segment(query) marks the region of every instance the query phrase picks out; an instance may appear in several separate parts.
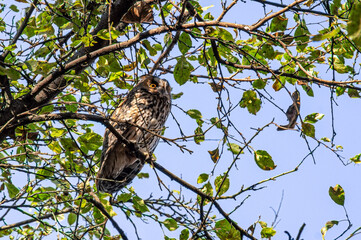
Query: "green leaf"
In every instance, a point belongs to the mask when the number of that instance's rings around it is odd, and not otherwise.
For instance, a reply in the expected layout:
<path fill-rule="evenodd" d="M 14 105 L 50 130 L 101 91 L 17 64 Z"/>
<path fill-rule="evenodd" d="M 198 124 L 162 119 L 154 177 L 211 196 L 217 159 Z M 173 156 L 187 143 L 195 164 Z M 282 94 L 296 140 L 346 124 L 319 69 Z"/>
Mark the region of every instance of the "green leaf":
<path fill-rule="evenodd" d="M 360 15 L 361 11 L 361 2 L 359 1 L 353 1 L 353 5 L 351 9 L 351 10 L 347 24 L 347 27 L 348 35 L 358 47 L 361 47 L 361 19 Z"/>
<path fill-rule="evenodd" d="M 211 158 L 214 163 L 216 163 L 218 161 L 219 157 L 219 149 L 217 148 L 214 150 L 209 150 L 208 153 L 209 153 Z"/>
<path fill-rule="evenodd" d="M 147 178 L 149 178 L 149 173 L 140 173 L 138 175 L 137 173 L 137 177 L 140 179 Z"/>
<path fill-rule="evenodd" d="M 74 224 L 77 218 L 77 215 L 74 213 L 69 213 L 67 219 L 69 225 L 70 225 Z"/>
<path fill-rule="evenodd" d="M 198 184 L 202 183 L 208 180 L 209 176 L 208 174 L 204 173 L 203 173 L 199 175 L 197 181 Z"/>
<path fill-rule="evenodd" d="M 202 192 L 210 196 L 213 196 L 213 189 L 211 183 L 208 181 L 206 184 L 205 183 L 201 189 Z M 206 201 L 207 203 L 207 200 Z"/>
<path fill-rule="evenodd" d="M 285 14 L 281 15 L 278 15 L 272 19 L 270 27 L 270 31 L 273 32 L 281 31 L 285 31 L 287 27 L 288 22 L 288 18 L 286 18 Z"/>
<path fill-rule="evenodd" d="M 42 114 L 49 113 L 53 112 L 54 108 L 54 105 L 49 105 L 42 107 L 38 114 Z"/>
<path fill-rule="evenodd" d="M 231 151 L 232 153 L 237 155 L 244 152 L 240 152 L 242 151 L 242 148 L 237 144 L 233 143 L 229 143 L 227 144 L 228 148 L 227 150 Z"/>
<path fill-rule="evenodd" d="M 222 219 L 222 220 L 217 221 L 215 225 L 215 232 L 217 236 L 218 236 L 220 240 L 238 240 L 242 239 L 239 231 L 234 228 L 226 219 Z"/>
<path fill-rule="evenodd" d="M 105 221 L 105 217 L 97 207 L 93 207 L 93 216 L 96 223 L 99 224 L 103 223 Z"/>
<path fill-rule="evenodd" d="M 202 115 L 200 111 L 196 109 L 191 109 L 186 112 L 191 118 L 196 119 L 201 119 L 202 117 Z"/>
<path fill-rule="evenodd" d="M 11 80 L 15 81 L 19 79 L 20 79 L 21 76 L 19 72 L 16 70 L 12 68 L 8 68 L 7 70 L 6 68 L 6 74 Z"/>
<path fill-rule="evenodd" d="M 242 99 L 240 103 L 240 107 L 245 108 L 247 107 L 248 112 L 255 115 L 260 110 L 261 106 L 261 100 L 257 98 L 257 93 L 251 90 L 248 90 L 243 93 L 243 95 Z"/>
<path fill-rule="evenodd" d="M 344 206 L 345 196 L 345 194 L 343 188 L 339 185 L 338 184 L 334 187 L 330 187 L 329 190 L 329 195 L 334 202 L 339 205 Z"/>
<path fill-rule="evenodd" d="M 276 231 L 272 228 L 274 227 L 264 227 L 263 229 L 262 227 L 261 233 L 261 237 L 264 238 L 269 238 L 273 237 L 276 233 Z"/>
<path fill-rule="evenodd" d="M 131 199 L 132 195 L 131 193 L 123 193 L 119 195 L 118 194 L 117 201 L 125 203 L 124 202 L 130 201 L 129 200 Z"/>
<path fill-rule="evenodd" d="M 49 149 L 53 151 L 58 154 L 60 154 L 62 151 L 61 147 L 59 143 L 60 142 L 54 141 L 53 141 L 49 144 L 48 145 Z"/>
<path fill-rule="evenodd" d="M 319 140 L 321 140 L 325 142 L 331 142 L 331 140 L 327 137 L 323 137 Z"/>
<path fill-rule="evenodd" d="M 171 94 L 173 100 L 180 98 L 183 94 L 183 92 L 181 92 L 177 94 Z"/>
<path fill-rule="evenodd" d="M 194 132 L 195 136 L 194 135 L 194 140 L 196 144 L 199 144 L 204 141 L 205 137 L 203 131 L 201 127 L 197 127 Z"/>
<path fill-rule="evenodd" d="M 150 42 L 147 40 L 143 40 L 142 43 L 145 48 L 149 51 L 149 53 L 151 56 L 155 56 L 157 54 L 157 50 L 151 46 Z"/>
<path fill-rule="evenodd" d="M 54 138 L 57 138 L 63 135 L 66 131 L 65 129 L 57 128 L 50 128 L 50 136 Z"/>
<path fill-rule="evenodd" d="M 76 98 L 72 95 L 66 95 L 62 97 L 62 101 L 63 100 L 67 102 L 75 102 L 73 103 L 75 104 L 65 104 L 65 108 L 69 111 L 75 113 L 77 111 L 78 107 L 77 103 L 76 105 L 75 103 L 77 102 L 78 102 Z"/>
<path fill-rule="evenodd" d="M 348 89 L 348 91 L 347 92 L 350 98 L 360 98 L 359 92 L 355 89 Z"/>
<path fill-rule="evenodd" d="M 144 200 L 137 196 L 134 196 L 132 202 L 133 200 L 133 206 L 136 210 L 141 212 L 142 213 L 149 212 L 149 210 L 147 206 L 145 205 Z"/>
<path fill-rule="evenodd" d="M 75 142 L 74 143 L 73 139 L 69 138 L 61 138 L 60 141 L 61 144 L 66 151 L 68 151 L 72 152 L 77 150 L 77 146 Z"/>
<path fill-rule="evenodd" d="M 309 35 L 310 34 L 305 22 L 303 20 L 300 25 L 296 28 L 294 36 L 297 44 L 297 50 L 300 52 L 304 51 L 308 44 L 309 38 L 310 38 Z"/>
<path fill-rule="evenodd" d="M 333 227 L 334 225 L 338 225 L 339 222 L 334 220 L 330 221 L 329 221 L 324 225 L 326 226 L 321 229 L 322 239 L 325 240 L 325 238 L 324 238 L 327 231 Z"/>
<path fill-rule="evenodd" d="M 52 167 L 44 167 L 44 168 L 37 171 L 36 174 L 36 178 L 42 180 L 49 178 L 54 176 L 54 168 Z"/>
<path fill-rule="evenodd" d="M 102 137 L 98 134 L 93 132 L 89 132 L 85 134 L 84 134 L 77 139 L 79 143 L 80 143 L 82 147 L 86 147 L 89 150 L 94 151 L 98 149 L 102 146 Z"/>
<path fill-rule="evenodd" d="M 285 81 L 283 77 L 279 77 L 281 78 L 275 80 L 272 86 L 272 88 L 276 91 L 278 91 L 283 88 Z"/>
<path fill-rule="evenodd" d="M 261 54 L 266 58 L 270 59 L 274 59 L 276 55 L 275 56 L 275 52 L 271 44 L 266 43 L 266 44 L 263 45 L 261 49 Z"/>
<path fill-rule="evenodd" d="M 178 47 L 181 53 L 183 54 L 187 53 L 187 51 L 191 48 L 192 44 L 191 37 L 190 39 L 190 34 L 186 33 L 187 32 L 182 32 L 182 33 L 179 38 L 178 45 Z"/>
<path fill-rule="evenodd" d="M 183 229 L 181 232 L 179 239 L 182 240 L 188 240 L 189 236 L 189 230 L 187 229 Z"/>
<path fill-rule="evenodd" d="M 312 123 L 312 124 L 317 122 L 317 121 L 322 119 L 324 116 L 324 114 L 318 113 L 313 113 L 308 115 L 307 115 L 304 120 L 304 122 L 311 123 Z"/>
<path fill-rule="evenodd" d="M 173 220 L 175 219 L 169 218 L 167 219 L 163 222 L 163 223 L 166 228 L 171 231 L 175 231 L 178 227 L 177 221 Z"/>
<path fill-rule="evenodd" d="M 228 191 L 230 185 L 230 181 L 227 175 L 226 179 L 224 174 L 217 177 L 216 178 L 214 182 L 216 192 L 218 192 L 218 196 L 222 196 L 224 193 Z M 222 183 L 223 181 L 223 185 Z"/>
<path fill-rule="evenodd" d="M 19 193 L 19 189 L 11 183 L 7 182 L 5 182 L 5 186 L 7 187 L 8 193 L 10 198 L 15 198 L 18 193 Z"/>
<path fill-rule="evenodd" d="M 252 83 L 252 86 L 257 89 L 264 89 L 264 88 L 266 85 L 267 81 L 266 81 L 262 79 L 258 79 L 256 80 Z"/>
<path fill-rule="evenodd" d="M 340 30 L 340 28 L 336 28 L 331 31 L 326 33 L 324 33 L 318 34 L 312 37 L 312 40 L 315 41 L 321 41 L 326 39 L 330 39 L 338 34 Z"/>
<path fill-rule="evenodd" d="M 9 7 L 12 11 L 16 12 L 20 12 L 19 11 L 16 5 L 10 5 L 10 7 Z"/>
<path fill-rule="evenodd" d="M 315 129 L 314 125 L 313 125 L 310 123 L 302 123 L 302 132 L 307 136 L 311 137 L 315 137 Z"/>
<path fill-rule="evenodd" d="M 184 56 L 181 57 L 177 59 L 177 63 L 175 66 L 173 74 L 174 76 L 175 81 L 180 85 L 182 85 L 186 83 L 190 78 L 191 71 L 194 69 L 192 65 L 188 62 Z"/>
<path fill-rule="evenodd" d="M 276 166 L 272 158 L 268 153 L 267 151 L 263 150 L 258 150 L 254 152 L 254 158 L 256 162 L 257 165 L 263 170 L 272 170 L 276 168 Z"/>
<path fill-rule="evenodd" d="M 339 96 L 343 94 L 344 94 L 344 93 L 346 89 L 347 88 L 341 87 L 337 87 L 336 90 L 336 95 Z"/>
<path fill-rule="evenodd" d="M 333 66 L 335 70 L 339 73 L 349 73 L 347 72 L 352 71 L 352 68 L 349 66 L 345 65 L 345 61 L 344 57 L 340 55 L 335 55 L 337 56 L 333 56 Z"/>
<path fill-rule="evenodd" d="M 314 95 L 313 91 L 311 87 L 307 85 L 302 85 L 302 87 L 308 96 L 309 96 L 313 97 Z"/>
<path fill-rule="evenodd" d="M 217 26 L 218 33 L 218 37 L 219 37 L 224 40 L 227 41 L 235 42 L 234 41 L 234 39 L 231 33 L 228 31 L 222 28 L 218 28 Z"/>
<path fill-rule="evenodd" d="M 361 154 L 358 154 L 353 157 L 349 159 L 351 160 L 351 161 L 357 164 L 360 163 L 361 163 Z"/>

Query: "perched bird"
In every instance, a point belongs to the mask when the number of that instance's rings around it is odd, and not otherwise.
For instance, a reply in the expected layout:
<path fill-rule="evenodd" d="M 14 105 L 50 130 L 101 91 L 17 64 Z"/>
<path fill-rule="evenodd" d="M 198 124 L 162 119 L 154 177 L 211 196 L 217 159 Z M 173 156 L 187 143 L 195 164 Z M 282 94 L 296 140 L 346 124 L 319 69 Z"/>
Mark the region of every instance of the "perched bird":
<path fill-rule="evenodd" d="M 136 144 L 139 150 L 146 154 L 151 155 L 155 149 L 158 143 L 160 134 L 171 109 L 171 88 L 167 81 L 151 75 L 145 75 L 140 77 L 140 81 L 128 94 L 122 103 L 112 112 L 111 119 L 117 120 L 117 122 L 111 122 L 112 126 L 127 140 Z M 131 150 L 108 129 L 106 129 L 104 139 L 102 152 L 100 162 L 100 168 L 96 178 L 96 183 L 98 190 L 109 193 L 113 193 L 118 191 L 132 181 L 142 168 L 144 164 Z"/>
<path fill-rule="evenodd" d="M 290 129 L 292 129 L 295 127 L 297 118 L 300 110 L 300 95 L 298 90 L 294 90 L 296 91 L 292 94 L 292 98 L 293 102 L 289 107 L 287 110 L 286 115 L 289 122 L 287 125 L 282 125 L 276 129 L 278 130 L 278 131 Z"/>

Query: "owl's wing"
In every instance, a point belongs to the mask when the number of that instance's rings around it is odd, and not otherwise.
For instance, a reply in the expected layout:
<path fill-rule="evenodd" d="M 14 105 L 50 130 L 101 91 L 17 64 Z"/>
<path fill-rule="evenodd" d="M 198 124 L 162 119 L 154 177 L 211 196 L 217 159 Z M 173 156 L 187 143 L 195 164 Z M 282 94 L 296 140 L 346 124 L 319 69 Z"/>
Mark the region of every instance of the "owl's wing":
<path fill-rule="evenodd" d="M 129 150 L 127 146 L 119 141 L 114 134 L 112 134 L 107 128 L 104 139 L 103 150 L 101 158 L 101 164 L 100 169 L 97 175 L 97 186 L 100 191 L 107 192 L 111 193 L 119 190 L 132 181 L 132 180 L 139 172 L 143 166 L 143 163 Z M 126 130 L 128 131 L 132 131 L 136 130 L 131 127 Z"/>
<path fill-rule="evenodd" d="M 100 168 L 98 173 L 96 182 L 97 186 L 100 191 L 112 193 L 119 190 L 130 182 L 143 167 L 143 163 L 138 159 L 134 155 L 128 148 L 126 145 L 119 141 L 115 135 L 108 129 L 106 129 L 104 137 L 103 147 L 100 164 Z M 124 100 L 112 114 L 112 118 L 119 119 L 127 121 L 135 117 L 134 114 L 136 111 L 133 106 L 129 108 L 127 100 Z M 112 125 L 123 137 L 130 141 L 135 140 L 136 133 L 141 131 L 136 127 L 126 123 L 119 123 L 113 122 Z"/>

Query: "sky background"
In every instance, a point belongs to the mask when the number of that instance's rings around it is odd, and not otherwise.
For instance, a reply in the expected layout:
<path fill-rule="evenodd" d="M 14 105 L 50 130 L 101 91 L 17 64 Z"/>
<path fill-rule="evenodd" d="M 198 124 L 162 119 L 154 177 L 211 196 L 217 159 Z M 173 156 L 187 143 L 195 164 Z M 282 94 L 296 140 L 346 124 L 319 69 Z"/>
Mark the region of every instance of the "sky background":
<path fill-rule="evenodd" d="M 238 210 L 230 216 L 245 230 L 259 219 L 271 225 L 275 217 L 273 209 L 277 210 L 282 201 L 275 229 L 278 233 L 274 239 L 289 239 L 283 231 L 289 231 L 294 238 L 302 224 L 307 223 L 302 235 L 303 239 L 321 239 L 321 228 L 330 220 L 345 220 L 346 218 L 344 209 L 332 201 L 328 194 L 329 187 L 340 184 L 345 191 L 345 208 L 353 225 L 353 230 L 361 226 L 361 209 L 359 205 L 361 198 L 360 184 L 361 180 L 359 165 L 351 164 L 346 166 L 329 150 L 321 146 L 314 152 L 315 162 L 308 156 L 298 171 L 261 185 L 263 189 L 244 193 L 235 200 L 220 201 L 221 206 L 230 211 L 249 195 L 251 195 Z M 307 146 L 299 131 L 276 131 L 276 126 L 272 125 L 261 132 L 250 145 L 257 150 L 265 150 L 271 155 L 277 166 L 274 171 L 263 171 L 256 164 L 251 153 L 245 151 L 237 162 L 237 169 L 233 168 L 230 174 L 230 188 L 225 195 L 231 195 L 239 191 L 243 185 L 247 187 L 260 181 L 294 169 L 309 153 Z M 197 178 L 200 173 L 210 173 L 214 166 L 207 150 L 215 149 L 223 135 L 215 129 L 210 131 L 205 137 L 206 141 L 199 146 L 192 141 L 184 143 L 194 154 L 183 153 L 176 147 L 160 142 L 155 152 L 158 163 L 188 182 L 197 186 Z M 344 158 L 344 163 L 360 152 L 361 114 L 359 108 L 361 99 L 351 99 L 346 94 L 336 98 L 334 109 L 336 137 L 334 141 L 336 145 L 342 145 L 344 150 L 340 153 Z M 217 94 L 212 91 L 206 80 L 199 79 L 200 83 L 196 84 L 189 82 L 182 86 L 178 85 L 170 74 L 161 76 L 170 82 L 174 93 L 184 92 L 180 99 L 174 100 L 173 104 L 185 110 L 194 109 L 200 110 L 205 121 L 217 116 Z M 237 107 L 231 114 L 232 121 L 248 140 L 252 137 L 256 129 L 274 120 L 278 124 L 287 124 L 285 114 L 269 102 L 263 101 L 261 110 L 255 116 L 248 113 L 247 109 Z M 302 117 L 315 112 L 325 114 L 324 118 L 316 124 L 316 138 L 332 137 L 330 98 L 330 89 L 313 85 L 314 97 L 309 97 L 298 85 L 301 95 L 301 113 Z M 249 1 L 245 3 L 240 2 L 230 11 L 224 21 L 246 24 L 252 24 L 264 16 L 264 10 L 260 3 Z M 166 191 L 160 190 L 153 170 L 147 164 L 142 172 L 150 172 L 150 179 L 135 179 L 132 184 L 138 194 L 143 198 L 168 195 Z M 147 224 L 139 220 L 135 220 L 141 239 L 162 239 L 164 234 L 171 237 L 179 237 L 179 231 L 170 232 L 153 223 Z M 181 125 L 186 135 L 192 135 L 196 125 L 194 121 L 173 105 L 172 112 Z M 265 88 L 272 96 L 275 103 L 286 111 L 291 102 L 290 95 L 283 89 L 275 93 L 270 84 Z M 233 158 L 229 152 L 225 151 L 216 168 L 211 180 L 226 171 Z M 135 239 L 135 234 L 132 226 L 121 211 L 115 210 L 118 214 L 115 219 L 131 239 Z M 160 177 L 170 189 L 182 190 L 187 199 L 195 200 L 196 196 L 172 181 L 160 172 Z M 250 83 L 242 83 L 239 89 L 230 89 L 230 100 L 234 106 L 242 99 L 243 89 L 250 89 Z M 170 115 L 167 124 L 166 137 L 171 138 L 180 136 L 177 125 Z M 203 7 L 215 5 L 207 10 L 217 17 L 221 9 L 219 1 L 205 0 L 199 2 Z M 347 222 L 343 221 L 326 234 L 326 239 L 333 239 L 342 233 L 347 227 Z M 331 71 L 320 67 L 320 78 L 331 79 Z M 105 128 L 95 123 L 94 131 L 102 135 Z M 237 76 L 242 79 L 254 75 L 249 71 L 245 71 Z M 317 147 L 317 142 L 308 138 L 311 148 Z M 248 39 L 249 35 L 242 33 L 242 39 Z M 288 89 L 293 92 L 294 86 L 287 84 Z M 21 220 L 18 216 L 14 216 L 14 222 Z M 179 55 L 176 47 L 172 54 Z M 211 215 L 222 216 L 215 211 Z M 318 33 L 309 28 L 312 34 Z M 261 230 L 257 225 L 256 233 Z M 266 7 L 268 13 L 272 8 Z M 233 130 L 230 134 L 237 135 Z M 203 129 L 208 128 L 205 123 Z M 223 75 L 228 76 L 225 70 Z"/>

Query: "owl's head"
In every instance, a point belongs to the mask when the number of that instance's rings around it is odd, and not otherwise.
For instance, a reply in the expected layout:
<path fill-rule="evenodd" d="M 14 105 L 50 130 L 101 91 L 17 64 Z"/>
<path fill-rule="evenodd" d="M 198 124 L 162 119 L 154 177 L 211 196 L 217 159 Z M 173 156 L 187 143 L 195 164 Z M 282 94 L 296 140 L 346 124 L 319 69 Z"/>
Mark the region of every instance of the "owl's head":
<path fill-rule="evenodd" d="M 161 79 L 157 77 L 150 75 L 144 75 L 140 77 L 140 81 L 135 88 L 145 90 L 152 94 L 156 94 L 162 97 L 170 98 L 171 90 L 171 88 L 167 80 Z"/>

